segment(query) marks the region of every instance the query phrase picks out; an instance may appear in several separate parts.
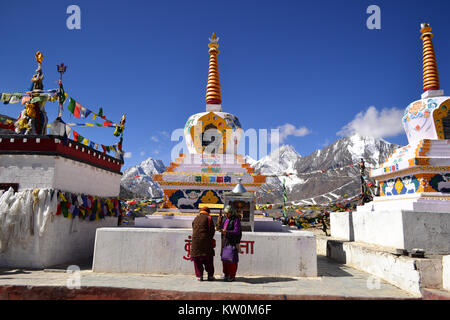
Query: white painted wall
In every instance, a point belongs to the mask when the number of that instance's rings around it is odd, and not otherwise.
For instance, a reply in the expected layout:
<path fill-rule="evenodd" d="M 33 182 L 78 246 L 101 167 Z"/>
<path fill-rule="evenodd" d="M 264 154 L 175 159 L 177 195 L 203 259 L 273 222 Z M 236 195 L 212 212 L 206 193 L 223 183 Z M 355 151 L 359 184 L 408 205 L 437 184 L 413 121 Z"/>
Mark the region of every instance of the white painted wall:
<path fill-rule="evenodd" d="M 55 160 L 55 169 L 56 173 L 54 182 L 57 189 L 69 191 L 75 193 L 80 193 L 99 196 L 102 197 L 111 197 L 118 196 L 120 192 L 120 182 L 122 175 L 98 168 L 81 162 L 75 161 L 65 158 L 57 157 Z"/>
<path fill-rule="evenodd" d="M 353 212 L 351 219 L 348 213 L 330 213 L 331 235 L 334 237 L 348 240 L 352 240 L 351 238 L 352 230 L 354 235 L 353 240 L 392 248 L 405 249 L 409 251 L 415 248 L 419 248 L 423 249 L 430 254 L 450 254 L 450 212 L 446 212 L 441 210 L 432 212 L 401 209 L 393 205 L 393 208 L 389 208 L 385 203 L 381 206 L 369 203 Z M 442 209 L 443 203 L 449 201 L 440 201 L 434 200 L 433 203 L 437 202 L 437 207 Z M 372 211 L 370 206 L 374 206 Z"/>
<path fill-rule="evenodd" d="M 25 247 L 18 244 L 10 245 L 5 253 L 0 253 L 0 267 L 27 268 L 45 268 L 66 263 L 75 263 L 92 257 L 94 251 L 95 233 L 97 228 L 117 226 L 117 217 L 105 217 L 105 219 L 96 221 L 80 220 L 79 218 L 69 219 L 62 216 L 53 216 L 53 220 L 49 222 L 46 231 L 41 238 L 38 235 L 38 229 L 35 225 L 34 232 L 34 236 L 30 237 L 26 243 Z M 110 243 L 110 247 L 114 247 L 114 243 Z"/>
<path fill-rule="evenodd" d="M 104 197 L 111 197 L 118 196 L 120 191 L 120 183 L 121 175 L 76 161 L 61 157 L 36 155 L 0 155 L 0 183 L 19 183 L 19 190 L 39 188 L 51 188 L 76 193 L 80 193 Z"/>
<path fill-rule="evenodd" d="M 356 211 L 352 213 L 353 219 L 354 241 L 359 241 L 388 247 L 406 249 L 403 227 L 403 216 L 401 210 L 394 211 L 360 212 Z"/>
<path fill-rule="evenodd" d="M 55 161 L 53 156 L 23 155 L 0 155 L 0 183 L 19 183 L 19 191 L 26 189 L 45 188 L 50 188 L 54 185 L 55 165 Z"/>
<path fill-rule="evenodd" d="M 353 231 L 352 212 L 332 212 L 330 215 L 330 228 L 331 236 L 337 238 L 348 240 L 353 240 L 354 236 Z"/>
<path fill-rule="evenodd" d="M 442 279 L 444 289 L 450 291 L 450 255 L 446 255 L 448 256 L 444 256 L 442 261 L 443 271 L 442 276 L 443 274 L 443 281 Z"/>
<path fill-rule="evenodd" d="M 364 212 L 353 212 L 354 240 L 388 247 L 404 249 L 410 251 L 415 248 L 419 248 L 424 249 L 426 253 L 445 254 L 450 253 L 450 214 L 441 212 L 423 212 L 400 210 Z"/>
<path fill-rule="evenodd" d="M 93 272 L 118 272 L 164 274 L 183 274 L 194 275 L 193 262 L 182 258 L 187 256 L 187 239 L 192 233 L 192 229 L 164 229 L 142 228 L 102 228 L 97 230 L 93 267 Z M 252 275 L 313 277 L 317 275 L 316 239 L 313 233 L 304 231 L 276 233 L 244 232 L 242 241 L 254 241 L 254 254 L 240 254 L 239 259 L 238 275 Z M 220 258 L 220 234 L 216 232 L 215 238 L 217 242 L 216 254 L 214 259 L 216 275 L 222 274 L 222 266 Z"/>

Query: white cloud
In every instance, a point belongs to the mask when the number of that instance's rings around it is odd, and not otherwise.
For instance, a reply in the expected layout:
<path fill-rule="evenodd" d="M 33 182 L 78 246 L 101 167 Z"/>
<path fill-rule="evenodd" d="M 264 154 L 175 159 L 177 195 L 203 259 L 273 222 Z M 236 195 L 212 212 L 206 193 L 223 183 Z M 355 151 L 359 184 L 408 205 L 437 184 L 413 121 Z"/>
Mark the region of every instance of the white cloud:
<path fill-rule="evenodd" d="M 376 138 L 380 138 L 396 136 L 403 132 L 402 119 L 404 111 L 396 108 L 386 109 L 382 109 L 380 113 L 374 106 L 370 106 L 365 112 L 358 113 L 353 120 L 343 127 L 337 134 L 341 136 L 348 136 L 356 133 L 362 136 L 370 136 Z"/>
<path fill-rule="evenodd" d="M 155 142 L 159 142 L 159 141 L 158 137 L 154 136 L 153 135 L 150 139 Z"/>
<path fill-rule="evenodd" d="M 160 153 L 161 152 L 157 149 L 156 149 L 152 152 L 156 155 Z"/>
<path fill-rule="evenodd" d="M 125 151 L 124 158 L 131 158 L 132 156 L 132 152 L 126 152 Z"/>
<path fill-rule="evenodd" d="M 145 156 L 145 152 L 143 151 L 141 151 L 140 154 L 140 156 Z"/>
<path fill-rule="evenodd" d="M 283 125 L 276 128 L 279 130 L 279 142 L 282 143 L 290 136 L 302 137 L 307 135 L 311 133 L 309 129 L 305 127 L 301 127 L 297 128 L 293 125 L 289 123 L 287 123 Z M 275 135 L 271 135 L 270 139 L 272 143 L 276 142 L 276 137 Z"/>

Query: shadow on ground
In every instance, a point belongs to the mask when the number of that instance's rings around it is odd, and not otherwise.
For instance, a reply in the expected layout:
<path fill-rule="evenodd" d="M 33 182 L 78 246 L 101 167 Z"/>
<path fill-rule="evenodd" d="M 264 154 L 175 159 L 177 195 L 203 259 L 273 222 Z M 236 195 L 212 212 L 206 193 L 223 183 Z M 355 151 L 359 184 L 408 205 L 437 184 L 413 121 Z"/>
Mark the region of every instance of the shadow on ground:
<path fill-rule="evenodd" d="M 234 282 L 240 282 L 252 284 L 262 284 L 274 282 L 282 282 L 295 281 L 298 280 L 293 278 L 275 277 L 254 277 L 250 278 L 238 277 L 237 275 Z"/>
<path fill-rule="evenodd" d="M 49 267 L 44 269 L 44 271 L 52 272 L 66 272 L 69 268 L 71 266 L 75 266 L 77 267 L 81 270 L 79 271 L 92 270 L 92 258 L 91 258 L 81 261 L 74 261 L 76 262 L 62 264 Z"/>
<path fill-rule="evenodd" d="M 21 274 L 29 274 L 32 272 L 30 271 L 26 271 L 22 269 L 0 269 L 0 276 L 8 275 Z M 12 279 L 10 278 L 1 278 L 4 279 Z"/>
<path fill-rule="evenodd" d="M 321 277 L 349 277 L 353 276 L 349 273 L 342 269 L 346 266 L 335 261 L 325 256 L 319 255 L 317 255 L 318 272 L 318 276 Z"/>

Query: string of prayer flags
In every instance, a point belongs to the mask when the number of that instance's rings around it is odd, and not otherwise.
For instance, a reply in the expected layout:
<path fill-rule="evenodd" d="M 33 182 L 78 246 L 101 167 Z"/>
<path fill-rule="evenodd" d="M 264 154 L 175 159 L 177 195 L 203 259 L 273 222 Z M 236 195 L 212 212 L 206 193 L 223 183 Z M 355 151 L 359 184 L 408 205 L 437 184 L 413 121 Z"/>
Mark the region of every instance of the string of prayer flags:
<path fill-rule="evenodd" d="M 5 104 L 12 104 L 20 102 L 21 99 L 23 95 L 22 93 L 3 93 L 1 94 L 0 95 L 0 101 L 4 102 L 2 103 Z"/>
<path fill-rule="evenodd" d="M 72 130 L 73 136 L 73 140 L 95 149 L 98 150 L 99 146 L 99 144 L 98 144 L 84 137 L 74 130 Z M 100 144 L 102 148 L 104 153 L 108 153 L 112 151 L 119 152 L 117 151 L 122 151 L 122 140 L 115 144 L 110 146 L 106 146 L 102 144 Z"/>
<path fill-rule="evenodd" d="M 51 101 L 56 101 L 58 98 L 58 89 L 50 89 L 52 90 L 47 90 L 43 92 L 40 92 L 38 96 L 31 96 L 31 92 L 21 93 L 23 92 L 4 93 L 0 93 L 0 100 L 5 104 L 13 104 L 21 102 L 22 105 L 31 100 L 31 103 L 46 101 L 46 100 Z M 67 94 L 64 93 L 66 98 Z"/>
<path fill-rule="evenodd" d="M 82 118 L 86 118 L 93 112 L 87 108 L 83 106 L 78 102 L 71 97 L 69 99 L 70 101 L 68 106 L 67 107 L 67 108 L 75 117 L 79 119 Z"/>
<path fill-rule="evenodd" d="M 71 97 L 69 98 L 70 102 L 67 108 L 74 116 L 80 119 L 81 118 L 87 118 L 91 113 L 94 121 L 97 117 L 99 117 L 104 120 L 103 124 L 95 123 L 97 126 L 110 127 L 117 126 L 115 127 L 121 126 L 107 119 L 103 114 L 103 110 L 104 109 L 100 108 L 98 113 L 96 113 L 89 109 L 81 105 L 81 104 Z"/>
<path fill-rule="evenodd" d="M 100 123 L 67 123 L 68 126 L 75 127 L 96 127 L 94 126 L 100 127 L 104 127 L 104 125 Z"/>

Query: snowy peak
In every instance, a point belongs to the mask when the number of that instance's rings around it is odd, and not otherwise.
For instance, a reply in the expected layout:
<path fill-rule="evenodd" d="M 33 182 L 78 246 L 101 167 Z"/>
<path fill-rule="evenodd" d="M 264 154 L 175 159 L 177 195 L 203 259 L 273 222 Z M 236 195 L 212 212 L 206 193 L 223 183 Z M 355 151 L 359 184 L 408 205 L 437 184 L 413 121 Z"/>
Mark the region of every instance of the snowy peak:
<path fill-rule="evenodd" d="M 164 172 L 166 168 L 164 164 L 161 160 L 156 160 L 150 157 L 137 165 L 129 168 L 124 172 L 122 177 L 121 182 L 122 187 L 126 189 L 144 197 L 158 197 L 162 195 L 162 190 L 158 183 L 154 182 L 152 178 L 152 174 L 159 174 Z"/>
<path fill-rule="evenodd" d="M 137 165 L 126 169 L 123 175 L 124 179 L 126 177 L 157 174 L 161 173 L 165 171 L 165 167 L 164 163 L 160 160 L 156 160 L 150 157 Z"/>
<path fill-rule="evenodd" d="M 289 145 L 284 145 L 273 151 L 268 155 L 253 163 L 252 166 L 257 171 L 264 175 L 277 174 L 288 172 L 293 172 L 296 164 L 302 157 L 295 150 L 295 148 Z"/>
<path fill-rule="evenodd" d="M 341 142 L 342 147 L 345 146 L 348 152 L 351 156 L 354 162 L 358 162 L 360 158 L 364 158 L 367 163 L 378 166 L 382 163 L 387 156 L 389 154 L 395 149 L 399 147 L 398 145 L 392 144 L 382 139 L 375 138 L 366 136 L 362 136 L 357 134 L 353 134 L 352 136 L 347 137 L 337 140 Z"/>

